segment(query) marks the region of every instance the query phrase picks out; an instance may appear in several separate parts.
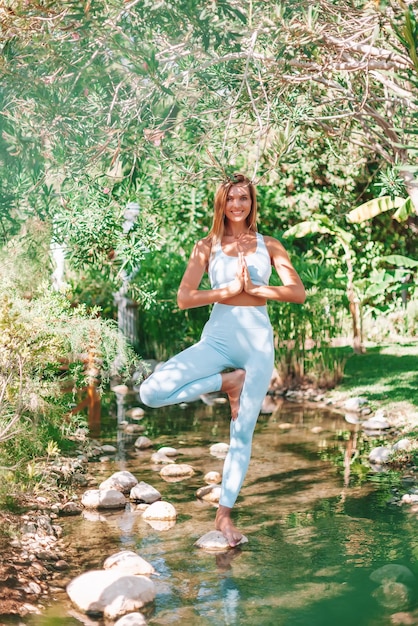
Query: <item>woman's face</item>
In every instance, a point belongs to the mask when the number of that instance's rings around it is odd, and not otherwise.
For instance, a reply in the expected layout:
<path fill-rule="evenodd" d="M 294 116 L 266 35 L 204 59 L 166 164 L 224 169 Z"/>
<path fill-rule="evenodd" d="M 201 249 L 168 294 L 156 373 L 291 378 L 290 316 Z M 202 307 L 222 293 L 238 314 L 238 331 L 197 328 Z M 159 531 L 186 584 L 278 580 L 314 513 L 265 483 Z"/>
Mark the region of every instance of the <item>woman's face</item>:
<path fill-rule="evenodd" d="M 246 220 L 251 211 L 252 203 L 251 197 L 248 185 L 244 184 L 236 184 L 231 186 L 227 196 L 224 212 L 226 218 L 231 222 L 239 223 Z"/>

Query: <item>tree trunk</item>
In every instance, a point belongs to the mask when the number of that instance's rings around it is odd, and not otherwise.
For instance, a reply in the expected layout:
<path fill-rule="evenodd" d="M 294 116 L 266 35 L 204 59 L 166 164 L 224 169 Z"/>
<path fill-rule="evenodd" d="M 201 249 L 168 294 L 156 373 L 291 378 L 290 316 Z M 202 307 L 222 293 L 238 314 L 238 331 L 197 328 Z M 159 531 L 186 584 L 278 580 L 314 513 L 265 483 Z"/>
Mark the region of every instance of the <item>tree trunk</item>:
<path fill-rule="evenodd" d="M 345 252 L 345 256 L 347 267 L 347 295 L 349 302 L 349 308 L 352 320 L 353 334 L 353 349 L 355 353 L 360 354 L 364 353 L 365 351 L 363 344 L 360 303 L 358 298 L 355 293 L 354 284 L 354 272 L 350 249 L 344 245 Z"/>

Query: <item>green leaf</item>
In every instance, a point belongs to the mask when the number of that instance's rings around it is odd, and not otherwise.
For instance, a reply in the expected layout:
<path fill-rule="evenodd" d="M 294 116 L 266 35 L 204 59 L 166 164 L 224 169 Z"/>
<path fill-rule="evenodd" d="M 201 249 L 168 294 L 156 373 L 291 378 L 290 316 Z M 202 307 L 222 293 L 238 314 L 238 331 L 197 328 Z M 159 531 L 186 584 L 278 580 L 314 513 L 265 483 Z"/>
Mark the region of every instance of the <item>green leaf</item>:
<path fill-rule="evenodd" d="M 393 215 L 392 217 L 399 222 L 406 221 L 410 215 L 414 214 L 414 208 L 412 203 L 411 198 L 408 198 L 397 210 Z"/>
<path fill-rule="evenodd" d="M 347 214 L 347 220 L 352 223 L 361 223 L 370 219 L 384 212 L 401 207 L 405 202 L 405 198 L 396 197 L 392 199 L 390 196 L 384 196 L 379 198 L 375 198 L 355 208 Z"/>
<path fill-rule="evenodd" d="M 410 268 L 418 267 L 418 260 L 413 259 L 402 255 L 390 255 L 386 256 L 380 257 L 380 261 L 383 261 L 389 264 L 397 266 L 397 267 Z"/>
<path fill-rule="evenodd" d="M 309 234 L 319 233 L 324 234 L 332 234 L 332 231 L 326 226 L 315 220 L 311 220 L 309 221 L 305 221 L 295 225 L 283 233 L 283 237 L 292 237 L 300 238 L 305 236 Z"/>

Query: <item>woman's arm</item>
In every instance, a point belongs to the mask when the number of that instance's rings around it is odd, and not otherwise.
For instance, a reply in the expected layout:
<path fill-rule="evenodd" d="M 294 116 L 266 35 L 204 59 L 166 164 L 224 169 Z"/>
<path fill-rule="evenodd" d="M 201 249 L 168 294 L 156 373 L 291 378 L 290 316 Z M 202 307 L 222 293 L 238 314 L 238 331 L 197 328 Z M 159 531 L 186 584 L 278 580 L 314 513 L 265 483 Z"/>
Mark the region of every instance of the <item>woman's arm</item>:
<path fill-rule="evenodd" d="M 244 290 L 248 293 L 265 299 L 303 304 L 306 298 L 306 293 L 302 281 L 294 268 L 286 251 L 281 243 L 272 237 L 264 237 L 265 243 L 273 264 L 283 284 L 282 286 L 274 286 L 254 285 L 251 280 L 247 267 L 244 268 Z"/>
<path fill-rule="evenodd" d="M 206 238 L 196 243 L 191 255 L 186 269 L 180 284 L 177 295 L 177 302 L 180 309 L 185 309 L 208 305 L 224 300 L 240 293 L 244 288 L 243 266 L 239 264 L 239 269 L 235 280 L 225 287 L 217 289 L 201 290 L 198 289 L 205 271 L 207 267 L 211 250 L 211 243 Z"/>

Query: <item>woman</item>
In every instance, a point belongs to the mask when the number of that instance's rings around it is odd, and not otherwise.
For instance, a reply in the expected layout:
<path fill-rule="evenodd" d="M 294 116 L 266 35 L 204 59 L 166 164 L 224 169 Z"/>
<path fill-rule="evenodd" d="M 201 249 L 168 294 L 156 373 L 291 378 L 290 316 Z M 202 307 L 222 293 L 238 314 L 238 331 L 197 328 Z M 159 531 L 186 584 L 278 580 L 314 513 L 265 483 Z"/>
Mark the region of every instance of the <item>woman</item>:
<path fill-rule="evenodd" d="M 221 391 L 228 395 L 231 411 L 230 446 L 224 465 L 220 501 L 216 516 L 215 527 L 223 533 L 232 548 L 240 542 L 242 535 L 232 522 L 231 513 L 249 466 L 253 433 L 261 407 L 270 383 L 274 362 L 273 334 L 266 307 L 267 300 L 304 303 L 305 291 L 301 281 L 281 243 L 272 237 L 260 235 L 256 230 L 257 208 L 255 187 L 249 179 L 240 173 L 220 184 L 215 197 L 213 224 L 209 235 L 196 243 L 178 290 L 178 304 L 181 309 L 210 305 L 214 305 L 199 342 L 171 359 L 142 383 L 140 393 L 141 401 L 152 408 L 194 400 L 207 393 Z M 282 286 L 268 286 L 272 265 L 282 281 Z M 211 290 L 198 289 L 205 271 L 209 274 Z"/>

